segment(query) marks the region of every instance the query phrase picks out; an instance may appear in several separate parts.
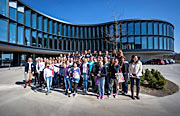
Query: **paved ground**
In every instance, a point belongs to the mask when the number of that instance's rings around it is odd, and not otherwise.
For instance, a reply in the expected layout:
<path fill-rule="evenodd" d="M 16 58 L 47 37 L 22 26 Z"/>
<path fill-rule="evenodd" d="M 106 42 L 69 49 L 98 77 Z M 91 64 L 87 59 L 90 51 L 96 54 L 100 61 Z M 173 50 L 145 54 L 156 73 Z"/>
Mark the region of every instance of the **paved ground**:
<path fill-rule="evenodd" d="M 87 96 L 79 95 L 75 98 L 69 98 L 64 95 L 60 89 L 53 91 L 50 95 L 46 96 L 44 92 L 42 92 L 30 88 L 24 89 L 22 81 L 23 79 L 23 73 L 24 69 L 16 68 L 12 68 L 11 70 L 5 69 L 0 69 L 0 116 L 55 116 L 60 115 L 67 116 L 71 115 L 76 116 L 93 116 L 91 115 L 97 116 L 101 115 L 106 116 L 114 116 L 119 115 L 117 116 L 123 115 L 121 116 L 132 115 L 137 116 L 141 115 L 152 116 L 152 115 L 157 116 L 179 116 L 180 112 L 179 107 L 180 109 L 180 92 L 169 96 L 163 97 L 155 97 L 147 95 L 141 94 L 141 100 L 136 100 L 134 101 L 130 98 L 126 96 L 121 96 L 117 99 L 110 99 L 106 98 L 103 100 L 97 100 L 95 95 L 91 94 Z M 147 65 L 143 66 L 144 69 L 149 68 L 154 68 L 160 70 L 165 77 L 179 85 L 180 85 L 180 64 L 175 64 L 173 65 L 161 65 L 163 66 L 153 65 L 155 66 Z"/>

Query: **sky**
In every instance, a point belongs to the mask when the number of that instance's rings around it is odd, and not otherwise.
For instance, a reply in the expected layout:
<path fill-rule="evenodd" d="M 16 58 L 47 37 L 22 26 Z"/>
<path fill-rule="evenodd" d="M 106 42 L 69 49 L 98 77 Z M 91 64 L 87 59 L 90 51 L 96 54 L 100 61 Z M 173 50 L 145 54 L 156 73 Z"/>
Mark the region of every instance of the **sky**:
<path fill-rule="evenodd" d="M 25 3 L 35 9 L 41 12 L 51 16 L 67 22 L 78 24 L 95 24 L 107 22 L 114 21 L 113 15 L 114 16 L 116 16 L 118 20 L 119 19 L 134 19 L 138 18 L 153 19 L 158 19 L 167 21 L 173 24 L 175 28 L 174 30 L 175 46 L 175 52 L 176 52 L 180 53 L 180 32 L 180 19 L 180 0 L 21 0 Z"/>

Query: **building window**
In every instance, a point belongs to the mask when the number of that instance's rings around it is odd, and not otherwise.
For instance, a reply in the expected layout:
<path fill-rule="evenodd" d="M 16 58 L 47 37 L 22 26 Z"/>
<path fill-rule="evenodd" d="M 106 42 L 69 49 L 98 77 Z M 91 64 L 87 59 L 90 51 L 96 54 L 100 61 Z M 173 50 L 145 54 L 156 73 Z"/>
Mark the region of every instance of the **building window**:
<path fill-rule="evenodd" d="M 66 25 L 64 23 L 64 29 L 63 27 L 64 31 L 64 34 L 62 35 L 66 36 Z"/>
<path fill-rule="evenodd" d="M 3 19 L 0 18 L 0 41 L 4 41 L 7 42 L 8 40 L 8 24 L 7 20 Z"/>
<path fill-rule="evenodd" d="M 146 35 L 147 33 L 147 23 L 146 22 L 142 22 L 141 25 L 141 33 L 142 35 Z"/>
<path fill-rule="evenodd" d="M 35 13 L 33 14 L 32 15 L 32 28 L 36 29 L 37 25 L 36 27 L 37 23 L 37 14 Z"/>
<path fill-rule="evenodd" d="M 159 35 L 163 35 L 163 26 L 161 22 L 159 25 Z"/>
<path fill-rule="evenodd" d="M 16 23 L 10 23 L 9 28 L 9 42 L 12 43 L 16 43 Z"/>
<path fill-rule="evenodd" d="M 62 50 L 62 38 L 60 36 L 59 41 L 59 49 Z"/>
<path fill-rule="evenodd" d="M 128 37 L 128 49 L 134 49 L 134 37 Z"/>
<path fill-rule="evenodd" d="M 122 24 L 122 29 L 121 30 L 122 36 L 127 35 L 127 24 L 125 23 Z"/>
<path fill-rule="evenodd" d="M 18 26 L 18 44 L 24 45 L 22 44 L 24 44 L 24 27 L 22 26 Z"/>
<path fill-rule="evenodd" d="M 38 16 L 38 29 L 42 31 L 42 16 Z"/>
<path fill-rule="evenodd" d="M 63 39 L 63 50 L 66 50 L 66 41 L 67 40 Z"/>
<path fill-rule="evenodd" d="M 48 48 L 48 38 L 47 34 L 44 34 L 44 48 Z"/>
<path fill-rule="evenodd" d="M 122 49 L 128 49 L 127 38 L 128 37 L 123 37 L 122 40 Z"/>
<path fill-rule="evenodd" d="M 25 22 L 26 26 L 29 26 L 30 28 L 30 21 L 31 17 L 30 19 L 31 15 L 31 11 L 30 10 L 26 10 L 25 13 Z"/>
<path fill-rule="evenodd" d="M 89 27 L 88 30 L 88 38 L 91 38 L 91 27 Z"/>
<path fill-rule="evenodd" d="M 31 41 L 30 36 L 31 32 L 29 28 L 27 29 L 26 27 L 25 32 L 25 45 L 30 46 L 30 39 Z"/>
<path fill-rule="evenodd" d="M 68 27 L 68 37 L 71 37 L 71 28 L 69 24 Z"/>
<path fill-rule="evenodd" d="M 9 11 L 10 15 L 9 13 L 9 18 L 16 21 L 16 13 L 17 5 L 16 1 L 9 1 Z"/>
<path fill-rule="evenodd" d="M 153 49 L 153 37 L 148 37 L 148 49 Z"/>
<path fill-rule="evenodd" d="M 87 27 L 84 27 L 84 38 L 87 38 Z"/>
<path fill-rule="evenodd" d="M 114 32 L 114 25 L 112 23 L 109 27 L 109 35 L 110 39 L 113 38 L 115 33 Z"/>
<path fill-rule="evenodd" d="M 158 22 L 154 23 L 154 35 L 158 35 L 158 23 L 156 23 Z"/>
<path fill-rule="evenodd" d="M 38 33 L 38 47 L 41 48 L 42 48 L 42 33 Z"/>
<path fill-rule="evenodd" d="M 159 39 L 159 49 L 163 49 L 163 38 L 161 36 Z"/>
<path fill-rule="evenodd" d="M 58 44 L 56 35 L 54 38 L 54 49 L 57 49 L 57 44 Z"/>
<path fill-rule="evenodd" d="M 76 38 L 80 37 L 79 36 L 79 29 L 80 28 L 76 27 Z"/>
<path fill-rule="evenodd" d="M 57 34 L 57 22 L 55 22 L 54 25 L 54 34 L 58 35 Z"/>
<path fill-rule="evenodd" d="M 166 51 L 167 47 L 167 40 L 165 36 L 164 38 L 164 48 Z"/>
<path fill-rule="evenodd" d="M 72 35 L 73 39 L 75 36 L 75 28 L 74 30 L 75 27 L 73 25 L 72 30 Z"/>
<path fill-rule="evenodd" d="M 165 30 L 163 32 L 165 37 L 167 34 L 167 24 L 164 24 L 163 26 L 163 30 Z"/>
<path fill-rule="evenodd" d="M 142 49 L 147 49 L 147 37 L 142 37 Z"/>
<path fill-rule="evenodd" d="M 22 24 L 24 24 L 24 7 L 22 6 L 18 6 L 18 22 Z"/>
<path fill-rule="evenodd" d="M 52 25 L 53 23 L 51 19 L 49 22 L 49 33 L 53 34 L 52 33 Z"/>
<path fill-rule="evenodd" d="M 128 23 L 128 35 L 133 35 L 134 33 L 134 23 L 130 22 L 132 23 Z"/>
<path fill-rule="evenodd" d="M 153 33 L 153 23 L 152 22 L 148 22 L 148 35 L 152 35 Z"/>
<path fill-rule="evenodd" d="M 138 37 L 135 37 L 135 49 L 141 49 L 141 39 L 138 35 Z"/>
<path fill-rule="evenodd" d="M 140 22 L 136 22 L 135 25 L 135 35 L 140 35 Z"/>
<path fill-rule="evenodd" d="M 46 17 L 44 20 L 44 32 L 47 32 L 48 26 L 47 27 L 48 21 L 48 19 Z"/>
<path fill-rule="evenodd" d="M 36 47 L 37 43 L 37 32 L 36 31 L 32 31 L 32 46 Z"/>
<path fill-rule="evenodd" d="M 4 16 L 8 16 L 8 0 L 1 0 L 0 9 L 0 14 Z"/>
<path fill-rule="evenodd" d="M 49 48 L 52 49 L 53 48 L 52 45 L 53 45 L 52 36 L 50 34 L 49 39 Z"/>
<path fill-rule="evenodd" d="M 61 34 L 62 29 L 61 31 L 62 24 L 60 22 L 59 26 L 59 30 L 58 35 L 62 35 Z"/>
<path fill-rule="evenodd" d="M 154 37 L 154 49 L 158 49 L 159 48 L 158 45 L 159 45 L 158 40 L 159 40 L 158 37 Z"/>

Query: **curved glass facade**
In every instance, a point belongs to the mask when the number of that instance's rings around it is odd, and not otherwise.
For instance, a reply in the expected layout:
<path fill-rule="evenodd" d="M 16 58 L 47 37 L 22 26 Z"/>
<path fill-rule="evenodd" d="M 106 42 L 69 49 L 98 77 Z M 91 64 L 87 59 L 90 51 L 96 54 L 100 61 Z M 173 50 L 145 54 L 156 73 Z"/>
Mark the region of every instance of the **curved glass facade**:
<path fill-rule="evenodd" d="M 0 0 L 2 4 L 0 6 L 0 41 L 9 43 L 16 45 L 20 45 L 24 47 L 35 48 L 51 51 L 59 51 L 66 52 L 79 51 L 83 51 L 88 49 L 102 51 L 108 50 L 110 51 L 115 48 L 115 44 L 112 44 L 110 41 L 116 38 L 118 48 L 127 51 L 154 51 L 174 51 L 174 27 L 171 23 L 164 21 L 158 20 L 142 19 L 122 20 L 116 21 L 119 23 L 111 22 L 99 24 L 87 25 L 83 25 L 73 24 L 56 19 L 39 12 L 21 2 L 17 0 Z"/>

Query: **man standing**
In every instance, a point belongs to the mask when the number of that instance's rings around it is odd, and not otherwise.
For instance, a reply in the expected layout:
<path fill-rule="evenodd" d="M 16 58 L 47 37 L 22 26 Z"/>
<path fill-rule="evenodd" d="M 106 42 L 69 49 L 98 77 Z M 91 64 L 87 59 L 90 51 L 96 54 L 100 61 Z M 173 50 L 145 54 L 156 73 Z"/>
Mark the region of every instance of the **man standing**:
<path fill-rule="evenodd" d="M 25 65 L 25 71 L 26 77 L 24 89 L 25 87 L 26 89 L 27 83 L 29 80 L 29 86 L 31 86 L 32 75 L 34 74 L 34 66 L 32 60 L 32 58 L 28 58 L 28 61 Z"/>

